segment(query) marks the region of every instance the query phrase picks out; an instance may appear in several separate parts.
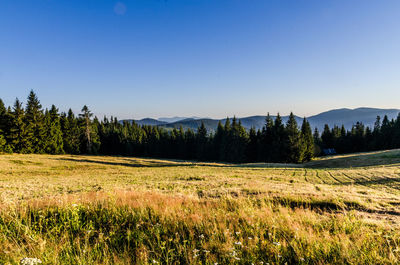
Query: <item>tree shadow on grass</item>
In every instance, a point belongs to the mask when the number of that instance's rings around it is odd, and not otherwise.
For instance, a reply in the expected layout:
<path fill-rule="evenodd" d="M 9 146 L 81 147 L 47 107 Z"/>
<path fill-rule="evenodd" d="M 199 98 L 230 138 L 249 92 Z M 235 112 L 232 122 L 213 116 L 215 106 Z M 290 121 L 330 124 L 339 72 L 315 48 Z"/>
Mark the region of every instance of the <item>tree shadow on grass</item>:
<path fill-rule="evenodd" d="M 324 159 L 316 160 L 306 163 L 302 166 L 305 168 L 315 169 L 332 168 L 355 168 L 377 166 L 400 166 L 400 149 L 395 150 L 381 151 L 375 152 L 361 153 L 345 155 L 329 157 Z"/>
<path fill-rule="evenodd" d="M 143 168 L 147 167 L 151 168 L 174 167 L 210 167 L 229 168 L 236 167 L 234 168 L 251 169 L 276 168 L 300 168 L 303 166 L 300 164 L 294 164 L 272 163 L 264 163 L 234 164 L 222 162 L 205 162 L 191 161 L 170 159 L 156 158 L 133 158 L 115 157 L 111 156 L 110 158 L 118 158 L 127 162 L 118 162 L 96 159 L 96 156 L 92 156 L 94 159 L 88 159 L 87 156 L 80 158 L 77 156 L 75 157 L 67 158 L 63 157 L 54 159 L 58 160 L 69 161 L 73 162 L 82 163 L 90 163 L 106 165 L 119 166 Z M 106 156 L 102 156 L 102 158 L 106 158 Z"/>

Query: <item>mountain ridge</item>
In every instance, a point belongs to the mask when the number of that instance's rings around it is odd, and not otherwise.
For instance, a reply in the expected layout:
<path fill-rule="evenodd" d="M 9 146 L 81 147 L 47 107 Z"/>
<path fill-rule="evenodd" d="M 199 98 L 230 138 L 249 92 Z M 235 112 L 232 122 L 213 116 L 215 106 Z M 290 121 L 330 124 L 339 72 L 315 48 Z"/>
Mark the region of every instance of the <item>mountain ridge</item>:
<path fill-rule="evenodd" d="M 335 125 L 339 126 L 344 125 L 346 129 L 350 129 L 357 122 L 362 122 L 364 125 L 372 127 L 374 124 L 377 116 L 380 116 L 382 121 L 384 115 L 388 116 L 389 120 L 396 118 L 400 111 L 400 109 L 390 108 L 392 109 L 385 109 L 365 107 L 353 108 L 355 109 L 345 108 L 334 109 L 322 112 L 318 114 L 307 117 L 305 118 L 309 121 L 312 128 L 317 128 L 321 131 L 326 123 L 331 127 Z M 178 128 L 181 126 L 185 129 L 197 129 L 201 124 L 202 121 L 208 130 L 214 130 L 217 128 L 218 122 L 224 123 L 226 119 L 199 118 L 194 116 L 192 117 L 182 117 L 162 118 L 156 119 L 150 118 L 146 118 L 138 120 L 134 120 L 138 125 L 151 125 L 160 126 L 168 128 Z M 266 115 L 256 115 L 239 118 L 237 118 L 247 130 L 253 127 L 256 129 L 261 129 L 265 123 Z M 303 119 L 302 117 L 296 116 L 295 117 L 300 126 Z M 288 120 L 288 115 L 281 117 L 284 123 Z M 123 120 L 124 121 L 132 122 L 133 119 Z M 166 119 L 170 119 L 174 122 L 167 122 Z M 276 116 L 271 116 L 274 120 Z"/>

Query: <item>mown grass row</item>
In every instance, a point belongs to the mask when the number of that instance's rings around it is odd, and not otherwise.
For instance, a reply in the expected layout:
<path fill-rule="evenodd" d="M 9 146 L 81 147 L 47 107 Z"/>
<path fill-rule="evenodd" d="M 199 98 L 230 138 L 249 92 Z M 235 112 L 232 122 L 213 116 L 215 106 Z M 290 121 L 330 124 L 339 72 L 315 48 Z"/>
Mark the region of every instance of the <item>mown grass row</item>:
<path fill-rule="evenodd" d="M 396 230 L 379 223 L 369 223 L 362 220 L 353 212 L 336 212 L 325 209 L 314 211 L 308 202 L 299 207 L 283 202 L 252 198 L 235 198 L 199 199 L 194 197 L 165 195 L 154 193 L 139 194 L 125 192 L 111 198 L 97 193 L 77 199 L 31 201 L 24 205 L 3 208 L 0 213 L 0 264 L 17 264 L 20 259 L 26 257 L 40 258 L 44 264 L 251 264 L 395 264 L 400 261 L 400 234 Z"/>

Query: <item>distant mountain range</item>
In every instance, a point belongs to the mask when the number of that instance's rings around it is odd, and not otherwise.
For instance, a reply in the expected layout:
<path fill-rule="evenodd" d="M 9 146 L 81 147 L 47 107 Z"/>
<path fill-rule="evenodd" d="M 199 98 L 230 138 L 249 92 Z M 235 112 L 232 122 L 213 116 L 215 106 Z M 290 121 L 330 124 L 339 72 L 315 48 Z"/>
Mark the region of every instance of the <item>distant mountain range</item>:
<path fill-rule="evenodd" d="M 384 115 L 386 115 L 391 119 L 395 119 L 400 112 L 400 109 L 389 109 L 367 108 L 363 107 L 363 108 L 350 109 L 344 108 L 327 111 L 307 118 L 313 128 L 317 127 L 321 131 L 326 123 L 331 127 L 335 125 L 341 126 L 343 124 L 346 129 L 350 129 L 358 121 L 363 123 L 364 125 L 372 127 L 373 126 L 377 116 L 381 116 L 382 120 Z M 220 120 L 216 119 L 193 117 L 174 117 L 172 118 L 161 118 L 157 119 L 147 118 L 139 120 L 135 120 L 136 123 L 140 125 L 154 125 L 169 128 L 178 128 L 181 126 L 185 129 L 191 128 L 192 129 L 197 129 L 203 121 L 208 130 L 216 130 L 219 121 L 224 123 L 225 119 Z M 251 116 L 247 117 L 239 118 L 243 126 L 247 129 L 254 127 L 257 129 L 261 129 L 265 124 L 266 116 Z M 296 115 L 297 122 L 301 125 L 302 117 L 297 117 Z M 282 120 L 286 123 L 288 116 L 282 116 Z M 134 120 L 124 120 L 131 122 Z M 275 118 L 275 115 L 270 117 Z"/>

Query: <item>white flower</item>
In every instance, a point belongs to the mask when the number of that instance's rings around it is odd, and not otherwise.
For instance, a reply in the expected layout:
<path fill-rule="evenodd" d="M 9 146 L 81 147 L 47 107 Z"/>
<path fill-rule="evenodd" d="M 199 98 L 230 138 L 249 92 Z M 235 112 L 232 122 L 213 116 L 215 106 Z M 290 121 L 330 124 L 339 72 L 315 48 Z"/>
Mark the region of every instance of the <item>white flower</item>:
<path fill-rule="evenodd" d="M 250 240 L 254 239 L 252 237 L 248 237 L 249 241 Z"/>
<path fill-rule="evenodd" d="M 239 236 L 240 232 L 235 232 L 237 236 L 238 234 Z"/>
<path fill-rule="evenodd" d="M 280 242 L 273 242 L 274 245 L 279 246 L 281 245 Z"/>
<path fill-rule="evenodd" d="M 233 244 L 240 246 L 243 244 L 239 241 L 237 242 L 236 242 Z"/>
<path fill-rule="evenodd" d="M 200 239 L 204 239 L 205 238 L 203 234 L 202 233 L 199 237 Z"/>
<path fill-rule="evenodd" d="M 27 258 L 23 258 L 20 262 L 21 265 L 31 265 L 42 264 L 42 261 L 40 259 L 34 258 L 29 258 L 25 257 Z"/>

